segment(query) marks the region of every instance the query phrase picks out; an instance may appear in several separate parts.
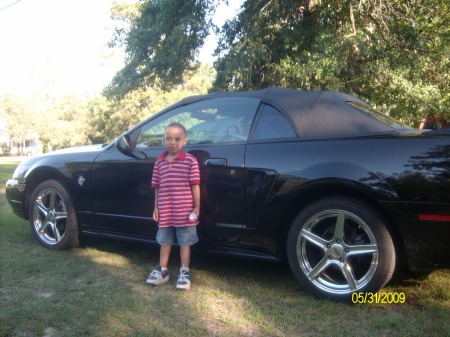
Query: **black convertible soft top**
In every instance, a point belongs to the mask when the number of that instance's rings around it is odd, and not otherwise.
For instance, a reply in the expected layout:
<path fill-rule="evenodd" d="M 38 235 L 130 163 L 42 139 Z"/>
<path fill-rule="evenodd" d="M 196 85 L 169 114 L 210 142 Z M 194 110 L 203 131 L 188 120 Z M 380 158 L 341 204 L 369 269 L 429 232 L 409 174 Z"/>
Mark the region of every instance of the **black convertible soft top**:
<path fill-rule="evenodd" d="M 378 134 L 396 133 L 400 129 L 412 129 L 399 122 L 395 125 L 391 123 L 385 123 L 379 118 L 373 117 L 376 112 L 368 113 L 370 106 L 362 100 L 347 94 L 330 91 L 317 91 L 299 90 L 276 87 L 271 87 L 262 90 L 246 92 L 218 92 L 204 95 L 192 96 L 181 100 L 168 108 L 169 109 L 208 99 L 240 97 L 258 98 L 264 103 L 272 105 L 292 121 L 300 138 L 305 139 L 317 139 L 362 136 Z"/>

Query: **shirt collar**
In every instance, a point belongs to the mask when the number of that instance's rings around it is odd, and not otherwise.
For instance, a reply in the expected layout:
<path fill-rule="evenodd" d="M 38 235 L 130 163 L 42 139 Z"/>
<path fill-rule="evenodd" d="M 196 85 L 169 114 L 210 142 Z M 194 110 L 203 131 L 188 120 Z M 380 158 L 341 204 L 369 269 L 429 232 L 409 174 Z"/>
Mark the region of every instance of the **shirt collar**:
<path fill-rule="evenodd" d="M 173 160 L 184 160 L 186 157 L 186 152 L 183 151 L 185 150 L 181 150 L 180 154 Z M 159 159 L 165 159 L 168 154 L 168 151 L 164 151 L 158 158 Z"/>

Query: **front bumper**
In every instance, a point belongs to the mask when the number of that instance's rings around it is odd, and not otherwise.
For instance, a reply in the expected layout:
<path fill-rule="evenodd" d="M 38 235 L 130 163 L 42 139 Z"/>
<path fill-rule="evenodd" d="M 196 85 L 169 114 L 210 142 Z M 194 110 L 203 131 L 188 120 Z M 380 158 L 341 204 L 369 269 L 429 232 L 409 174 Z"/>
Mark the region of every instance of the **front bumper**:
<path fill-rule="evenodd" d="M 6 198 L 13 210 L 15 214 L 22 218 L 26 219 L 27 217 L 25 210 L 25 184 L 20 184 L 17 179 L 9 179 L 6 184 Z"/>

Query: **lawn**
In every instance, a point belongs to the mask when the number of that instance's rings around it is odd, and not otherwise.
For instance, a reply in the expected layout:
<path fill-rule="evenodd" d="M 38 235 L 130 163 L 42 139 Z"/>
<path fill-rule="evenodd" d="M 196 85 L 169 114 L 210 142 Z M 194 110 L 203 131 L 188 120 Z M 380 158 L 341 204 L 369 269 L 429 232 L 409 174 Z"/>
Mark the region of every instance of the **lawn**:
<path fill-rule="evenodd" d="M 4 193 L 0 192 L 0 336 L 234 336 L 450 336 L 450 270 L 437 270 L 425 276 L 393 281 L 382 291 L 386 293 L 403 293 L 407 296 L 405 304 L 341 304 L 318 299 L 306 294 L 295 281 L 286 264 L 271 264 L 254 261 L 207 255 L 194 251 L 191 264 L 192 289 L 184 292 L 174 289 L 179 261 L 176 249 L 172 254 L 169 284 L 151 288 L 144 283 L 146 278 L 158 259 L 158 248 L 116 241 L 96 240 L 85 240 L 83 247 L 67 251 L 53 251 L 42 248 L 35 240 L 28 223 L 14 215 L 6 201 Z M 0 163 L 1 190 L 16 165 Z"/>
<path fill-rule="evenodd" d="M 6 157 L 0 157 L 0 192 L 4 192 L 5 184 L 8 179 L 11 179 L 13 173 L 19 162 L 14 158 L 10 159 Z"/>

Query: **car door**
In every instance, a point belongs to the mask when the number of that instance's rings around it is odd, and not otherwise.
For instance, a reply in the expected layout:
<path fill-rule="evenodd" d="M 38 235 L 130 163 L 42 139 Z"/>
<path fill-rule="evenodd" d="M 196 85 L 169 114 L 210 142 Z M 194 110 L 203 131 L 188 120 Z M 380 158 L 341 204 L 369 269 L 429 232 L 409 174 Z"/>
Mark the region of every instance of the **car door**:
<path fill-rule="evenodd" d="M 244 225 L 243 213 L 244 197 L 244 158 L 248 134 L 259 104 L 259 99 L 237 97 L 207 99 L 170 110 L 156 116 L 124 136 L 129 143 L 131 151 L 127 152 L 112 148 L 101 155 L 93 165 L 91 190 L 92 200 L 92 209 L 98 228 L 102 230 L 131 233 L 145 236 L 154 237 L 157 230 L 156 222 L 152 220 L 154 200 L 154 191 L 150 187 L 152 173 L 155 160 L 165 149 L 163 142 L 165 127 L 172 122 L 179 122 L 187 128 L 188 143 L 183 149 L 197 158 L 201 174 L 201 211 L 198 229 L 200 238 L 207 243 L 230 245 L 238 244 L 240 232 Z"/>
<path fill-rule="evenodd" d="M 278 221 L 279 214 L 272 212 L 270 205 L 273 201 L 273 191 L 279 181 L 286 178 L 280 176 L 280 172 L 285 171 L 284 167 L 289 164 L 276 159 L 286 153 L 286 145 L 298 137 L 288 118 L 271 105 L 262 105 L 251 132 L 246 150 L 245 163 L 246 170 L 244 200 L 244 221 L 246 225 L 246 229 L 240 237 L 240 248 L 249 248 L 273 255 L 277 255 L 277 252 L 271 251 L 272 247 L 278 247 L 278 235 L 279 231 L 274 224 Z M 297 155 L 292 152 L 292 156 Z"/>

